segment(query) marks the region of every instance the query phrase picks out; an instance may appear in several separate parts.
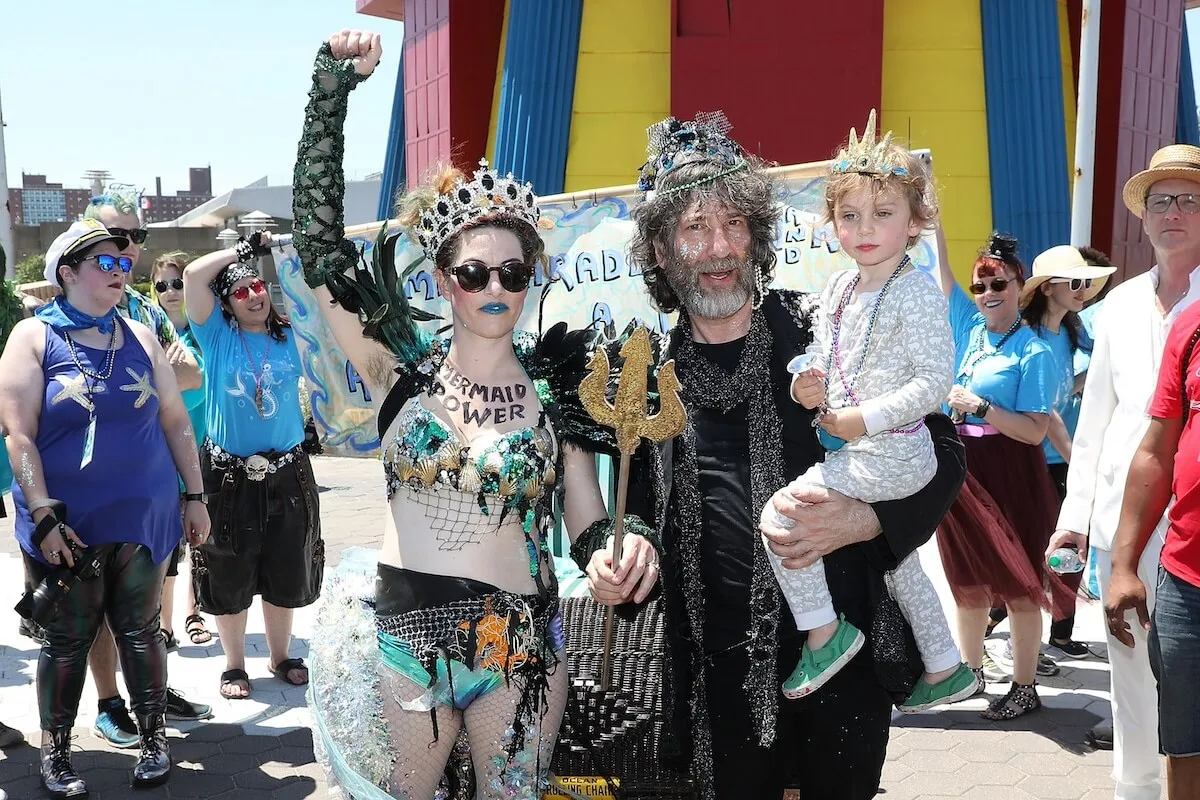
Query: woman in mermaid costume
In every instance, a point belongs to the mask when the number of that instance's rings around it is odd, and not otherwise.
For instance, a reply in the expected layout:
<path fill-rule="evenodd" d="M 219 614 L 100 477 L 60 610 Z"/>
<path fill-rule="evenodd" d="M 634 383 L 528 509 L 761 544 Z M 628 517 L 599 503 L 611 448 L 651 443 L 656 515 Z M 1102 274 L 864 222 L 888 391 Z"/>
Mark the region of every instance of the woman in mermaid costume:
<path fill-rule="evenodd" d="M 374 590 L 350 578 L 330 582 L 314 637 L 311 699 L 319 743 L 336 784 L 355 799 L 433 797 L 461 727 L 467 729 L 479 798 L 538 798 L 546 788 L 550 761 L 567 698 L 567 674 L 556 584 L 548 542 L 556 504 L 573 542 L 603 542 L 612 529 L 598 485 L 594 452 L 614 446 L 613 437 L 589 418 L 577 397 L 597 333 L 555 326 L 540 337 L 515 331 L 535 268 L 546 263 L 533 187 L 482 167 L 470 177 L 450 167 L 401 200 L 398 217 L 421 250 L 452 313 L 452 338 L 435 338 L 417 327 L 434 317 L 409 305 L 403 292 L 406 278 L 392 263 L 396 240 L 381 232 L 368 265 L 343 232 L 343 127 L 350 90 L 373 72 L 381 53 L 378 34 L 345 31 L 332 37 L 318 52 L 295 173 L 294 242 L 329 328 L 375 398 L 389 507 Z M 625 526 L 646 529 L 639 519 L 628 518 Z"/>

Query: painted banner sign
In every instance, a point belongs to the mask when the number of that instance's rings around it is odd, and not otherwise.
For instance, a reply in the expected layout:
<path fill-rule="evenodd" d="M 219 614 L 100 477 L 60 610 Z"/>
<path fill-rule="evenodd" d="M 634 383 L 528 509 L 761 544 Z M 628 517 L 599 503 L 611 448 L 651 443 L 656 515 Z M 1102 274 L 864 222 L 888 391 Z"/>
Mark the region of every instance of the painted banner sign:
<path fill-rule="evenodd" d="M 637 201 L 636 187 L 628 186 L 592 192 L 548 197 L 541 200 L 545 228 L 542 233 L 550 259 L 549 273 L 552 281 L 544 300 L 544 326 L 564 319 L 573 328 L 613 322 L 619 330 L 632 318 L 664 332 L 673 321 L 650 304 L 638 269 L 625 258 L 634 226 L 628 214 Z M 374 456 L 378 448 L 374 409 L 366 386 L 336 344 L 304 280 L 296 252 L 288 244 L 276 258 L 276 266 L 299 343 L 314 414 L 326 451 L 337 455 Z M 773 169 L 781 185 L 782 215 L 776 234 L 777 263 L 774 286 L 809 291 L 821 291 L 831 273 L 853 265 L 840 251 L 831 227 L 822 222 L 825 162 Z M 448 319 L 448 307 L 439 295 L 428 266 L 406 282 L 405 291 L 413 303 Z M 937 249 L 933 234 L 927 233 L 910 254 L 916 266 L 937 278 Z M 539 271 L 519 324 L 522 329 L 537 330 L 539 299 L 548 277 Z M 370 251 L 382 222 L 349 228 L 346 235 Z M 396 263 L 409 264 L 420 256 L 420 249 L 404 239 L 396 247 Z M 427 323 L 434 330 L 444 323 Z"/>

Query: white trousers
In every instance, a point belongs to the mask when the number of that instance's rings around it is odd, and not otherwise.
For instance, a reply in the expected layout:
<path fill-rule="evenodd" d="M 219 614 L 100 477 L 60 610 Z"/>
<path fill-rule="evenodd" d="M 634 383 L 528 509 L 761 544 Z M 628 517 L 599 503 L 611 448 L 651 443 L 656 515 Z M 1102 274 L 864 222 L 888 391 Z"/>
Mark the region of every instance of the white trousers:
<path fill-rule="evenodd" d="M 1162 796 L 1161 759 L 1158 750 L 1158 701 L 1156 681 L 1152 673 L 1148 653 L 1148 633 L 1140 626 L 1135 611 L 1128 611 L 1127 618 L 1136 645 L 1131 649 L 1118 642 L 1105 627 L 1111 673 L 1111 701 L 1114 737 L 1113 764 L 1114 800 L 1159 800 Z M 1159 560 L 1163 542 L 1161 530 L 1155 530 L 1139 561 L 1138 574 L 1146 589 L 1149 612 L 1153 613 Z M 1106 599 L 1112 576 L 1112 552 L 1096 549 L 1101 599 Z"/>

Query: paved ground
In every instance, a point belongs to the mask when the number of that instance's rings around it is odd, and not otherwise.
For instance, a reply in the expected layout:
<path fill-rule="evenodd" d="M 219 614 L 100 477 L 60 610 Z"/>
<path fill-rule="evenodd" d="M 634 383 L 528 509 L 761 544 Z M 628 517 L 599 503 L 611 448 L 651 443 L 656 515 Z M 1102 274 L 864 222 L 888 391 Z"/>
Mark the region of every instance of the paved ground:
<path fill-rule="evenodd" d="M 187 643 L 169 658 L 171 684 L 191 698 L 213 704 L 216 717 L 211 722 L 173 727 L 170 738 L 176 769 L 168 786 L 134 794 L 127 785 L 134 754 L 110 748 L 90 732 L 97 697 L 89 684 L 79 708 L 75 761 L 97 800 L 137 797 L 146 800 L 193 798 L 250 800 L 324 798 L 329 794 L 324 775 L 314 759 L 304 692 L 269 677 L 261 617 L 256 609 L 251 612 L 247 669 L 252 677 L 254 698 L 237 702 L 220 699 L 216 688 L 223 664 L 219 642 L 200 648 Z M 951 797 L 973 798 L 1096 800 L 1112 797 L 1109 754 L 1090 751 L 1083 742 L 1084 731 L 1109 715 L 1107 663 L 1091 659 L 1065 664 L 1061 676 L 1044 680 L 1041 693 L 1047 710 L 1005 726 L 982 721 L 975 712 L 985 704 L 975 700 L 948 711 L 895 720 L 882 797 L 893 800 Z M 318 457 L 314 465 L 322 490 L 324 532 L 331 566 L 347 546 L 377 546 L 383 512 L 381 470 L 375 461 Z M 35 644 L 17 634 L 17 616 L 11 609 L 18 598 L 23 575 L 9 520 L 0 520 L 0 586 L 11 587 L 0 599 L 0 720 L 19 728 L 35 743 L 38 726 L 33 680 L 38 652 Z M 27 745 L 0 753 L 0 784 L 14 800 L 43 798 L 37 778 L 37 750 Z M 1080 608 L 1077 637 L 1093 642 L 1103 642 L 1099 608 Z M 293 655 L 304 656 L 315 613 L 310 609 L 297 613 Z M 922 551 L 923 561 L 944 598 L 949 599 L 933 542 Z M 1001 685 L 990 688 L 993 695 L 1007 690 Z M 175 623 L 182 633 L 182 608 Z"/>

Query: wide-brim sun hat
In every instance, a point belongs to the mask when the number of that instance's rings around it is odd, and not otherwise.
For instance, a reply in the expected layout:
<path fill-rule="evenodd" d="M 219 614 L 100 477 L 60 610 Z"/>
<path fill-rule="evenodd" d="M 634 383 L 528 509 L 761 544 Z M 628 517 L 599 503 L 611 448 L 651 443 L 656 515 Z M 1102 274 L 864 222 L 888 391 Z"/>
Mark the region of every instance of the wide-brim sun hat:
<path fill-rule="evenodd" d="M 93 246 L 104 241 L 113 241 L 121 251 L 128 247 L 128 239 L 112 234 L 99 220 L 88 219 L 75 222 L 54 240 L 47 252 L 45 258 L 44 279 L 50 283 L 62 289 L 57 269 L 63 262 Z"/>
<path fill-rule="evenodd" d="M 1085 290 L 1084 301 L 1087 302 L 1099 294 L 1116 268 L 1090 265 L 1076 247 L 1068 245 L 1060 245 L 1048 249 L 1037 256 L 1033 263 L 1031 276 L 1025 283 L 1020 294 L 1020 307 L 1026 307 L 1041 284 L 1055 278 L 1092 280 L 1091 287 Z"/>
<path fill-rule="evenodd" d="M 1122 194 L 1123 200 L 1129 211 L 1140 219 L 1144 214 L 1146 197 L 1150 189 L 1156 182 L 1172 179 L 1182 179 L 1200 184 L 1200 147 L 1183 144 L 1173 144 L 1159 149 L 1152 157 L 1148 168 L 1134 175 L 1125 183 Z"/>

